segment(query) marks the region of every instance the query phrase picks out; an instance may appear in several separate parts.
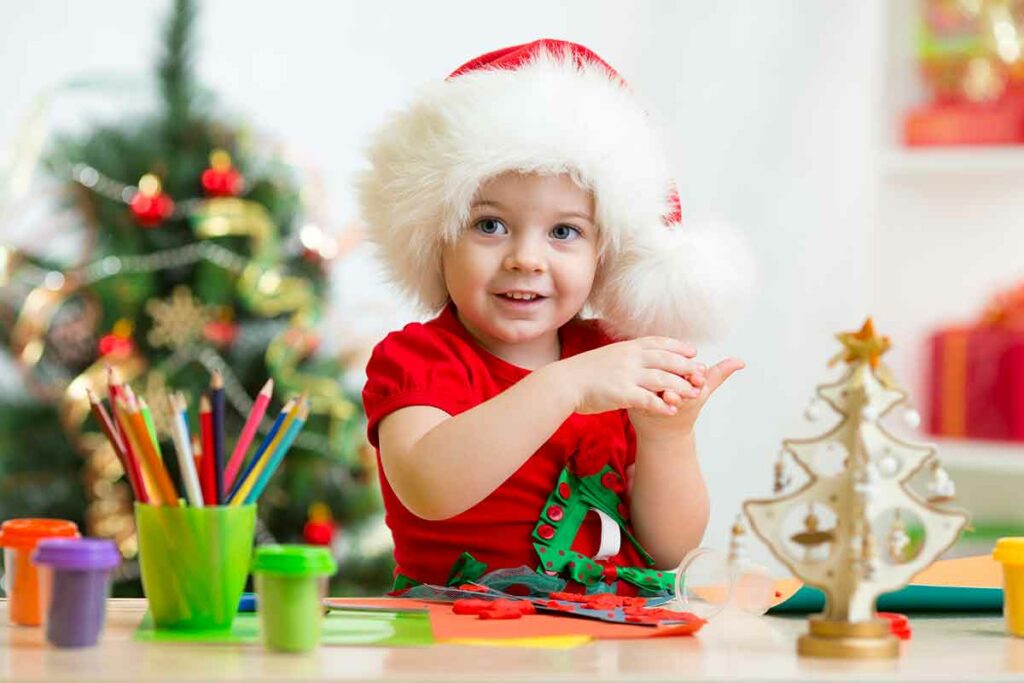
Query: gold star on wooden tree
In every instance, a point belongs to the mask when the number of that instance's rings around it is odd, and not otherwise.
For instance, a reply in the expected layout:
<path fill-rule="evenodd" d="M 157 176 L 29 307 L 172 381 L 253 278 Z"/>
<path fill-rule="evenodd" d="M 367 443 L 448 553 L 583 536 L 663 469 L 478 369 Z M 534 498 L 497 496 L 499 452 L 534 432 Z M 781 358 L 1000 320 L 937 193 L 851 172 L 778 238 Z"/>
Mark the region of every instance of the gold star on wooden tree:
<path fill-rule="evenodd" d="M 859 331 L 838 333 L 836 337 L 845 347 L 830 362 L 830 366 L 840 361 L 850 364 L 867 361 L 873 369 L 878 369 L 881 356 L 891 347 L 890 337 L 877 335 L 871 317 L 868 317 Z"/>
<path fill-rule="evenodd" d="M 153 327 L 146 337 L 153 347 L 168 347 L 174 349 L 179 349 L 186 346 L 201 336 L 205 326 L 213 317 L 212 311 L 193 297 L 189 288 L 184 285 L 175 288 L 170 298 L 165 300 L 151 300 L 146 303 L 146 309 L 154 321 Z"/>

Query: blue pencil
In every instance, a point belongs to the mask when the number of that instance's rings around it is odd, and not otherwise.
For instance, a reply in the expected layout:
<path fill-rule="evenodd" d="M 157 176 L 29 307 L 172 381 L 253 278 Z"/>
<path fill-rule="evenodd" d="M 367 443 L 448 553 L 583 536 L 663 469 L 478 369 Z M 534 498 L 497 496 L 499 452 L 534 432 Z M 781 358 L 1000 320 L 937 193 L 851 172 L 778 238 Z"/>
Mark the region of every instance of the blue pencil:
<path fill-rule="evenodd" d="M 243 472 L 237 477 L 233 487 L 229 494 L 225 498 L 225 503 L 230 503 L 235 496 L 239 489 L 262 458 L 264 452 L 273 440 L 291 409 L 294 403 L 295 399 L 289 399 L 283 407 L 274 422 L 270 430 L 261 442 L 253 456 L 246 466 Z"/>
<path fill-rule="evenodd" d="M 308 416 L 309 410 L 309 403 L 303 402 L 299 409 L 299 413 L 282 440 L 278 447 L 273 453 L 267 455 L 270 459 L 261 471 L 256 481 L 245 500 L 244 504 L 250 504 L 257 500 L 267 485 L 272 475 L 281 462 L 297 436 Z"/>
<path fill-rule="evenodd" d="M 224 458 L 224 390 L 223 379 L 219 371 L 214 371 L 211 383 L 211 414 L 213 425 L 213 455 L 215 478 L 216 504 L 220 505 L 226 503 L 226 494 L 224 482 L 224 469 L 225 465 Z"/>

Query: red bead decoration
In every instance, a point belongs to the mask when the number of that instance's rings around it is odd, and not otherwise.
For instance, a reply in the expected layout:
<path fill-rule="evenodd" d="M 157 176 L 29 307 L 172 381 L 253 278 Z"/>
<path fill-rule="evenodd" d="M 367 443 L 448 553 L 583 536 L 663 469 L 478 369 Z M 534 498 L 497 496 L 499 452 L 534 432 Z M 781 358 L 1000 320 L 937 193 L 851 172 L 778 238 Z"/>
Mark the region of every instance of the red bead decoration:
<path fill-rule="evenodd" d="M 98 343 L 98 351 L 100 356 L 123 355 L 129 355 L 135 350 L 135 345 L 132 338 L 133 326 L 129 320 L 125 319 L 121 319 L 116 322 L 111 332 L 101 337 Z"/>
<path fill-rule="evenodd" d="M 138 190 L 129 202 L 130 209 L 137 222 L 142 226 L 148 228 L 155 227 L 173 214 L 174 208 L 174 203 L 172 199 L 162 192 L 160 181 L 155 175 L 147 174 L 142 177 L 138 184 Z"/>
<path fill-rule="evenodd" d="M 241 192 L 244 186 L 244 180 L 240 173 L 233 167 L 230 155 L 225 150 L 214 150 L 210 156 L 210 167 L 203 171 L 201 175 L 201 184 L 207 196 L 217 197 L 236 196 Z"/>

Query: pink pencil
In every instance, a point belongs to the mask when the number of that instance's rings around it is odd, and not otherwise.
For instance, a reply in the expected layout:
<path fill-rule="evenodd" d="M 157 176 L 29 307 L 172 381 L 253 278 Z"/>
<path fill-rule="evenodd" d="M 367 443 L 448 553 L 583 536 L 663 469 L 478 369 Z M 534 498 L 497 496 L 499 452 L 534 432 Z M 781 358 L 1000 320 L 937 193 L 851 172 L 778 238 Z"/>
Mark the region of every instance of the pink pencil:
<path fill-rule="evenodd" d="M 244 460 L 247 451 L 272 397 L 273 387 L 273 379 L 268 379 L 257 396 L 253 406 L 244 426 L 225 470 L 224 477 L 224 491 L 231 491 L 235 478 Z"/>

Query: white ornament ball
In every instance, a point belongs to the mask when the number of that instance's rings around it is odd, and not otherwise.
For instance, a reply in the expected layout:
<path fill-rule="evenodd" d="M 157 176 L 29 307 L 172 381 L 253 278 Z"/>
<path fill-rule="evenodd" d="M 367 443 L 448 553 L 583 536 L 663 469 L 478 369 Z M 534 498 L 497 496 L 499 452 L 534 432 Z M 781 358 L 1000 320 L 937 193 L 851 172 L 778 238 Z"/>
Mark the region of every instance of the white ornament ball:
<path fill-rule="evenodd" d="M 900 470 L 900 463 L 898 459 L 891 455 L 886 455 L 879 459 L 877 469 L 880 474 L 885 477 L 892 477 Z"/>
<path fill-rule="evenodd" d="M 918 411 L 911 409 L 906 409 L 902 415 L 902 419 L 905 425 L 911 429 L 915 429 L 919 427 L 921 423 L 921 417 Z"/>
<path fill-rule="evenodd" d="M 861 411 L 861 417 L 864 421 L 869 422 L 875 422 L 879 417 L 878 409 L 873 406 L 868 405 L 863 407 Z"/>

